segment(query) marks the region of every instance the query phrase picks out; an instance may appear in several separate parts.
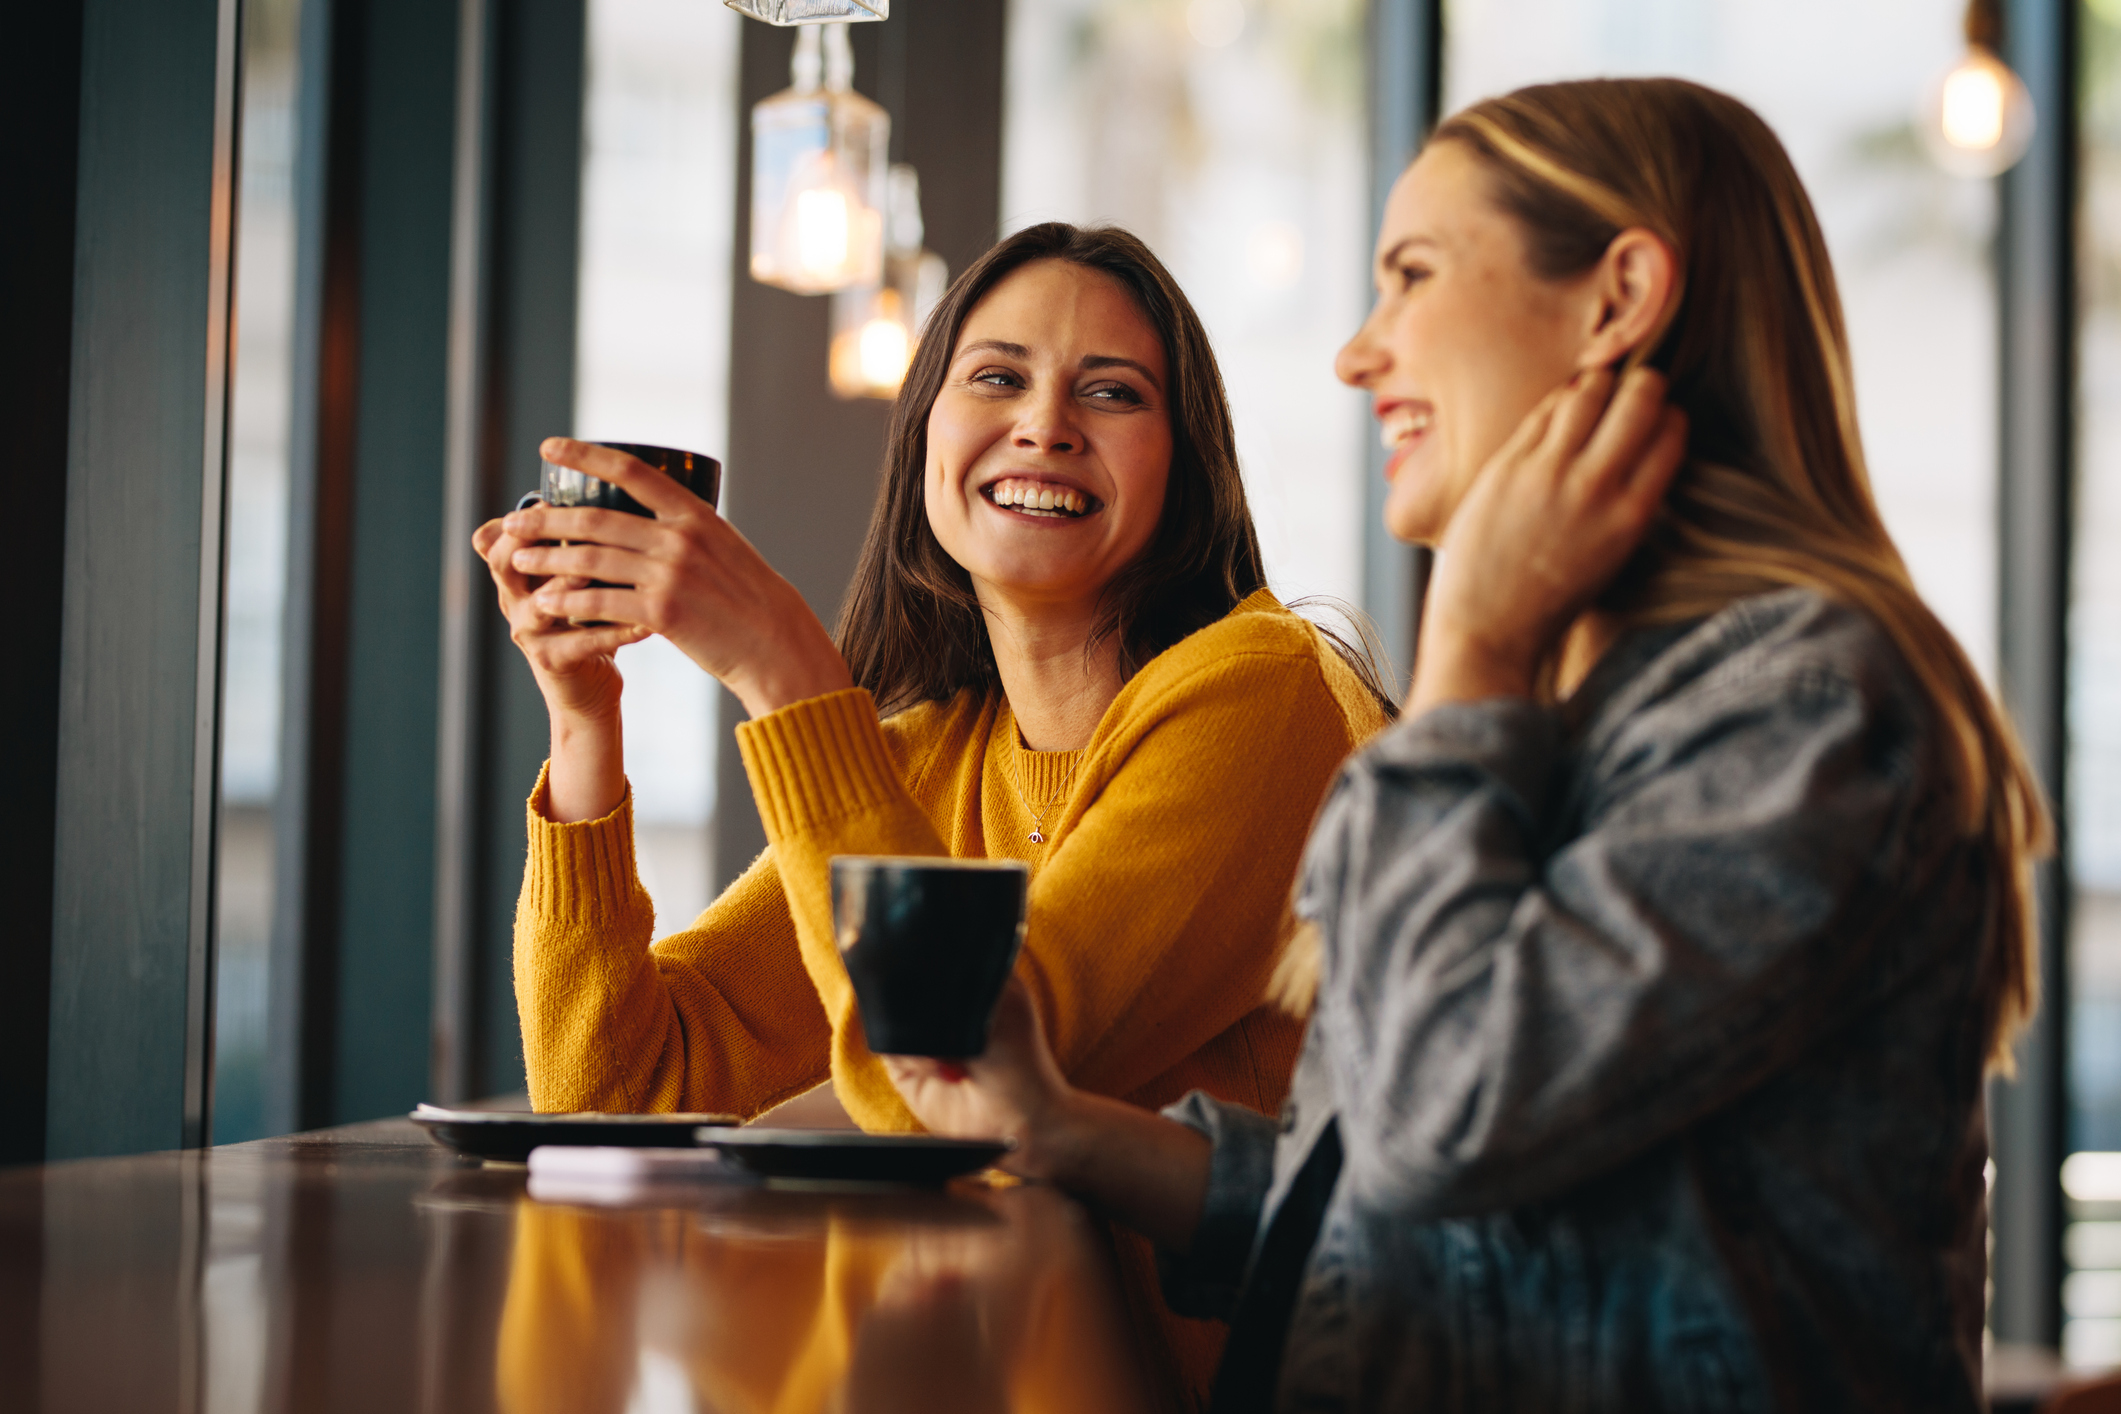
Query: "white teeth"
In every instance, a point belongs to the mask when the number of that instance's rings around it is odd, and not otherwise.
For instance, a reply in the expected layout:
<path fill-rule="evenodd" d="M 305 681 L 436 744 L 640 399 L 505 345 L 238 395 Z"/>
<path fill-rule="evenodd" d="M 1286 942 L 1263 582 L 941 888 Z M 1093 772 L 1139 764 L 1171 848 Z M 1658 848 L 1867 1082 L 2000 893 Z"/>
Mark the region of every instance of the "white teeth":
<path fill-rule="evenodd" d="M 1089 497 L 1069 488 L 1009 477 L 984 487 L 985 495 L 998 506 L 1011 507 L 1028 514 L 1057 514 L 1080 515 L 1087 513 L 1090 505 Z"/>
<path fill-rule="evenodd" d="M 1394 450 L 1413 437 L 1429 429 L 1433 419 L 1433 413 L 1427 409 L 1397 411 L 1382 420 L 1380 426 L 1380 440 L 1386 450 Z"/>

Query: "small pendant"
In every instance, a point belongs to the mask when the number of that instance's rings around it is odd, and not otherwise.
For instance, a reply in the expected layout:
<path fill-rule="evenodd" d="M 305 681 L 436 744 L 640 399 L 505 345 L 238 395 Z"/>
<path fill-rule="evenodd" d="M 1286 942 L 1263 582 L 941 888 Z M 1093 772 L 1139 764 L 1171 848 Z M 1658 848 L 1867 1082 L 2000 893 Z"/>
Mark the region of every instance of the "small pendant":
<path fill-rule="evenodd" d="M 1035 844 L 1042 844 L 1046 842 L 1045 837 L 1039 829 L 1035 827 L 1028 837 L 1028 841 Z"/>

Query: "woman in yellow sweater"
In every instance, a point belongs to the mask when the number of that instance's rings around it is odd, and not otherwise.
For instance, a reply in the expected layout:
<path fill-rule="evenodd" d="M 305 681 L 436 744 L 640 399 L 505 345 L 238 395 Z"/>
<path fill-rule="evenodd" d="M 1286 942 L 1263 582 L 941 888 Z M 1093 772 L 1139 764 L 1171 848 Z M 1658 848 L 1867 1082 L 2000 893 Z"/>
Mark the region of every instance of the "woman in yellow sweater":
<path fill-rule="evenodd" d="M 1129 234 L 1054 224 L 1010 237 L 964 275 L 935 312 L 895 413 L 880 498 L 835 644 L 801 598 L 713 509 L 623 453 L 555 438 L 545 455 L 622 485 L 658 515 L 533 507 L 481 528 L 477 542 L 551 711 L 551 760 L 529 803 L 529 862 L 518 912 L 516 972 L 530 1090 L 539 1110 L 715 1110 L 754 1116 L 831 1078 L 849 1114 L 871 1131 L 919 1127 L 866 1046 L 829 920 L 828 858 L 845 853 L 1016 857 L 1033 869 L 1022 972 L 1066 1071 L 1079 1086 L 1155 1107 L 1196 1087 L 1265 1110 L 1281 1101 L 1300 1027 L 1261 1001 L 1305 828 L 1337 762 L 1384 721 L 1377 695 L 1325 637 L 1266 593 L 1219 375 L 1199 319 L 1155 256 Z M 751 717 L 737 732 L 770 847 L 690 928 L 650 945 L 652 911 L 634 872 L 613 652 L 655 631 L 733 689 Z"/>
<path fill-rule="evenodd" d="M 515 967 L 531 1097 L 539 1110 L 724 1111 L 752 1117 L 827 1080 L 864 1129 L 919 1128 L 864 1038 L 830 922 L 828 858 L 841 853 L 1024 859 L 1032 871 L 1021 975 L 1068 1078 L 1086 1090 L 1157 1108 L 1194 1089 L 1270 1113 L 1286 1093 L 1301 1023 L 1263 1001 L 1306 828 L 1337 764 L 1386 720 L 1376 683 L 1268 593 L 1240 479 L 1228 406 L 1204 328 L 1160 262 L 1131 235 L 1051 224 L 1011 236 L 962 276 L 933 314 L 894 414 L 878 504 L 835 643 L 799 596 L 715 510 L 622 453 L 556 438 L 545 456 L 622 485 L 657 517 L 536 506 L 482 527 L 476 541 L 551 712 L 551 759 L 529 802 L 529 860 L 518 912 Z M 770 847 L 690 928 L 650 944 L 653 911 L 636 878 L 613 653 L 653 631 L 730 687 L 751 716 L 737 734 Z M 1187 1375 L 1204 1377 L 1219 1338 L 1166 1321 Z M 1135 1284 L 1146 1314 L 1159 1309 L 1147 1279 Z"/>

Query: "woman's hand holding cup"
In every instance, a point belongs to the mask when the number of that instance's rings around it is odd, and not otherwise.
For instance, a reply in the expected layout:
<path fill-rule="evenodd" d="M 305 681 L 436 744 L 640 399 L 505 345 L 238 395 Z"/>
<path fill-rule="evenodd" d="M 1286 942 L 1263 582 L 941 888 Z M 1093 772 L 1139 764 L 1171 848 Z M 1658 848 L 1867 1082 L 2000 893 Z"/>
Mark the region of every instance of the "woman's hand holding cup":
<path fill-rule="evenodd" d="M 805 600 L 714 508 L 654 468 L 616 449 L 554 437 L 540 446 L 543 458 L 617 485 L 655 514 L 653 519 L 607 510 L 534 505 L 515 512 L 498 523 L 511 544 L 507 567 L 530 584 L 534 622 L 605 621 L 614 627 L 580 629 L 583 650 L 608 652 L 653 632 L 667 638 L 704 670 L 726 683 L 755 717 L 811 696 L 852 686 L 846 665 Z M 574 663 L 582 653 L 547 650 L 555 662 Z"/>
<path fill-rule="evenodd" d="M 1073 1093 L 1054 1059 L 1029 992 L 1020 978 L 1011 976 L 993 1013 L 987 1048 L 980 1056 L 955 1061 L 892 1054 L 880 1058 L 907 1106 L 929 1131 L 942 1136 L 972 1138 L 1007 1137 L 1017 1146 L 999 1162 L 1001 1167 L 1025 1177 L 1059 1179 L 1069 1166 L 1065 1150 L 1069 1103 Z"/>
<path fill-rule="evenodd" d="M 1447 525 L 1428 595 L 1409 709 L 1413 713 L 1442 702 L 1531 694 L 1539 665 L 1639 545 L 1684 457 L 1687 430 L 1684 414 L 1665 403 L 1666 380 L 1650 369 L 1634 369 L 1619 378 L 1604 368 L 1584 371 L 1535 407 L 1508 442 L 1485 464 Z"/>
<path fill-rule="evenodd" d="M 512 517 L 487 521 L 474 532 L 474 550 L 489 567 L 513 641 L 527 658 L 550 711 L 588 719 L 617 718 L 621 681 L 613 659 L 617 649 L 647 636 L 650 630 L 630 623 L 607 624 L 591 629 L 573 628 L 563 616 L 549 611 L 549 599 L 540 597 L 550 584 L 566 590 L 587 585 L 586 578 L 564 578 L 555 582 L 550 575 L 527 573 L 517 567 L 517 555 L 535 544 L 521 529 L 511 528 Z"/>

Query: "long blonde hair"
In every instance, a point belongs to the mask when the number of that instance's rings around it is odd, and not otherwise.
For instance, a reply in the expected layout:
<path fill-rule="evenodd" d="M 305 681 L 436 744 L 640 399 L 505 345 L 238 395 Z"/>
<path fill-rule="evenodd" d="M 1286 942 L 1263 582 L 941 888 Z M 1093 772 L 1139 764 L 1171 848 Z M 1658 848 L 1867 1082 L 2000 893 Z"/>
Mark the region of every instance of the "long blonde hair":
<path fill-rule="evenodd" d="M 1598 602 L 1626 624 L 1674 623 L 1708 615 L 1743 597 L 1793 585 L 1859 609 L 1883 627 L 1898 648 L 1942 727 L 1945 795 L 1961 832 L 1989 857 L 1993 912 L 1980 989 L 1993 1067 L 2010 1069 L 2010 1043 L 2038 1004 L 2038 939 L 2031 862 L 2052 844 L 2048 812 L 2013 732 L 1957 643 L 1922 601 L 1875 505 L 1862 453 L 1842 311 L 1825 244 L 1804 188 L 1773 131 L 1742 102 L 1698 85 L 1664 78 L 1550 83 L 1481 102 L 1442 122 L 1430 142 L 1459 142 L 1483 163 L 1499 205 L 1520 223 L 1534 273 L 1556 281 L 1591 268 L 1623 229 L 1646 228 L 1669 244 L 1683 273 L 1661 330 L 1637 355 L 1670 377 L 1670 398 L 1690 416 L 1689 455 L 1646 542 Z M 1276 976 L 1280 996 L 1304 1000 L 1302 953 L 1316 951 L 1299 933 Z"/>

